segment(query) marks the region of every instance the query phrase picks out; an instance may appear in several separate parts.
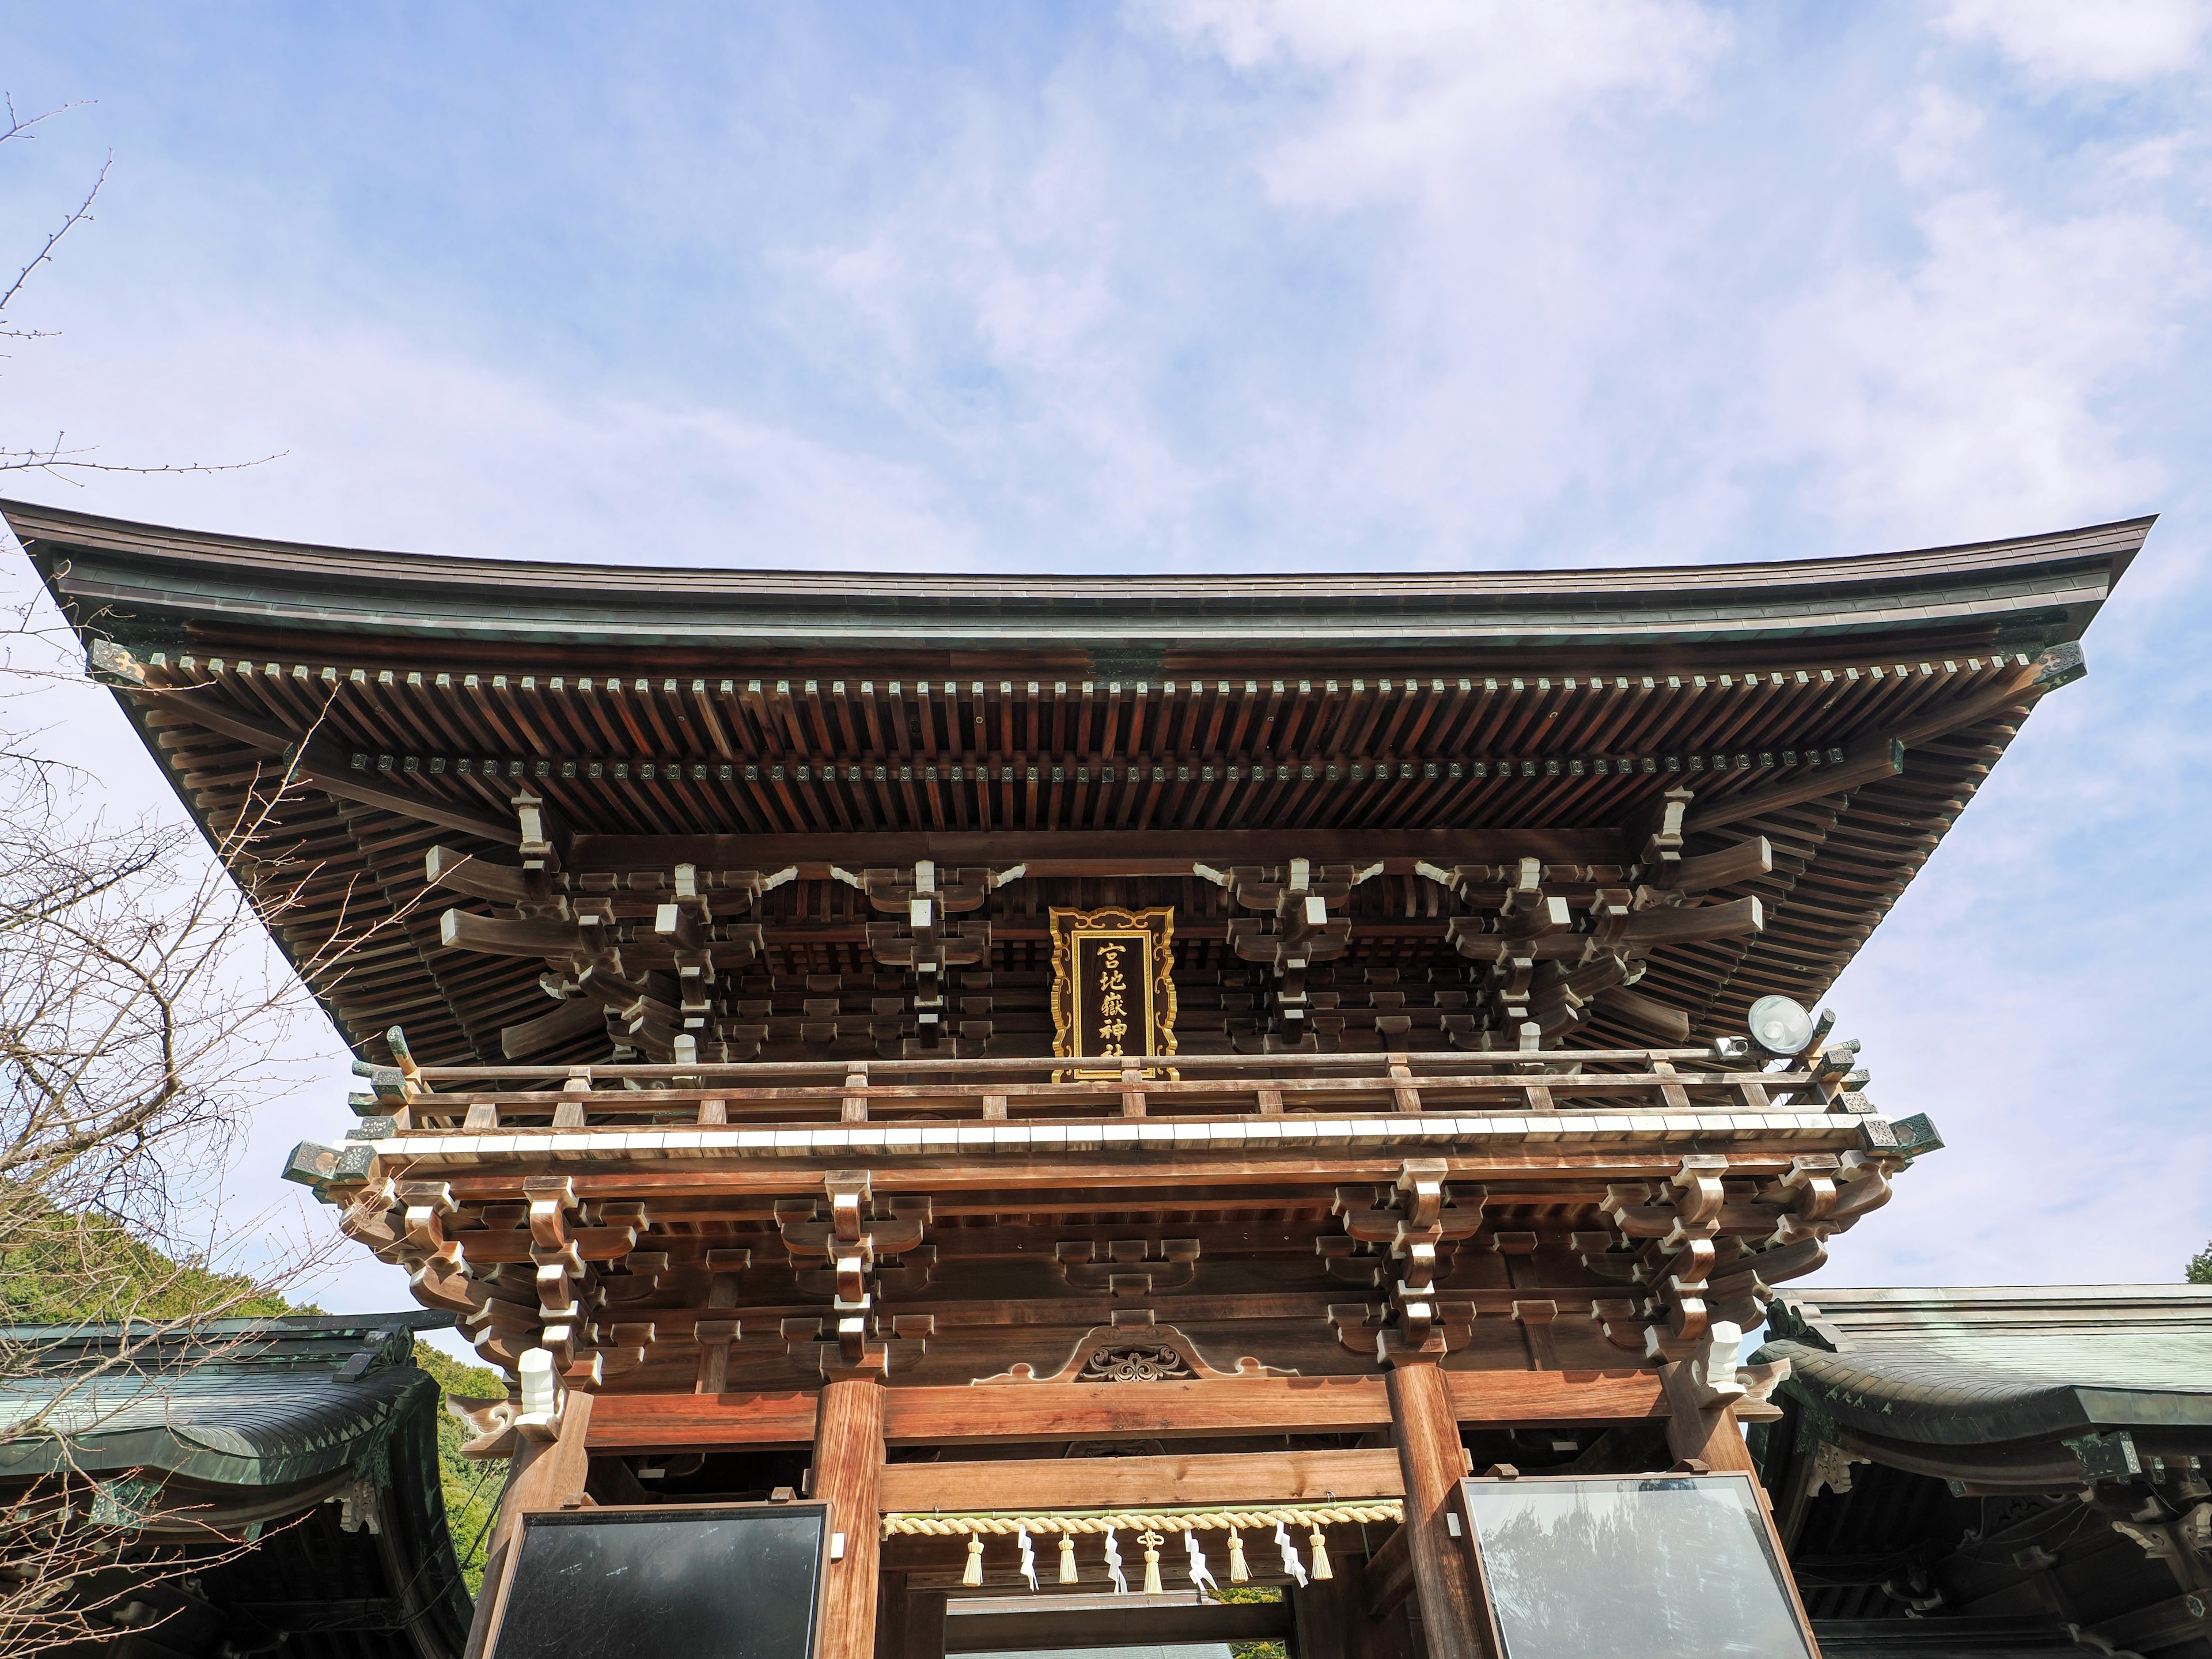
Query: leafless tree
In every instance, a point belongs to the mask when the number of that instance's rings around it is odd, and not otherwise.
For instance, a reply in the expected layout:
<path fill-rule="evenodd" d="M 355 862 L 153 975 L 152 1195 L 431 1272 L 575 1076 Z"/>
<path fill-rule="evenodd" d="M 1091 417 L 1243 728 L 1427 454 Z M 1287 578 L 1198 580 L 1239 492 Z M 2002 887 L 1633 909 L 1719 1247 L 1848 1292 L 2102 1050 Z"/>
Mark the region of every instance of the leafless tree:
<path fill-rule="evenodd" d="M 97 804 L 104 781 L 59 755 L 41 731 L 68 717 L 71 697 L 105 699 L 83 672 L 77 636 L 40 595 L 0 607 L 0 1439 L 43 1441 L 55 1471 L 32 1481 L 0 1480 L 0 1654 L 27 1655 L 125 1634 L 133 1598 L 150 1583 L 199 1571 L 247 1547 L 131 1480 L 88 1474 L 70 1458 L 70 1443 L 163 1386 L 177 1367 L 225 1357 L 221 1340 L 178 1340 L 229 1316 L 275 1312 L 338 1245 L 338 1237 L 273 1242 L 267 1226 L 225 1213 L 226 1183 L 244 1126 L 257 1106 L 301 1079 L 279 1059 L 297 1022 L 318 1017 L 299 975 L 273 953 L 265 928 L 283 922 L 312 873 L 271 833 L 295 781 L 273 760 L 234 821 L 200 831 L 167 814 L 119 815 Z M 0 291 L 0 349 L 50 337 L 11 311 L 66 237 L 88 222 L 108 171 L 106 165 Z M 133 465 L 102 461 L 58 434 L 51 443 L 0 447 L 0 471 L 72 479 L 91 473 L 227 471 L 228 465 Z M 355 929 L 343 915 L 303 969 L 316 983 L 335 983 L 365 937 L 398 919 Z M 0 156 L 70 106 L 26 118 L 0 95 Z"/>
<path fill-rule="evenodd" d="M 258 465 L 275 456 L 242 462 L 135 465 L 98 460 L 92 447 L 71 445 L 65 432 L 58 432 L 50 441 L 21 441 L 16 447 L 0 438 L 0 473 L 26 471 L 78 483 L 80 475 L 93 473 L 167 474 L 225 471 Z M 0 356 L 18 342 L 33 342 L 53 337 L 54 331 L 21 325 L 10 309 L 21 300 L 34 275 L 52 262 L 57 250 L 70 233 L 93 221 L 93 208 L 112 165 L 112 153 L 101 163 L 78 204 L 65 213 L 0 294 Z M 20 114 L 10 94 L 0 94 L 0 155 L 9 143 L 20 145 L 37 141 L 41 125 L 79 106 L 66 103 L 27 117 Z"/>
<path fill-rule="evenodd" d="M 243 1545 L 211 1529 L 196 1538 L 188 1510 L 149 1511 L 70 1462 L 68 1444 L 161 1387 L 177 1366 L 224 1358 L 225 1344 L 204 1336 L 210 1321 L 271 1311 L 341 1243 L 336 1232 L 270 1251 L 267 1228 L 223 1216 L 223 1184 L 240 1133 L 257 1106 L 301 1079 L 279 1058 L 297 1021 L 318 1017 L 301 982 L 337 983 L 353 954 L 404 916 L 317 927 L 323 943 L 293 969 L 273 955 L 264 930 L 291 915 L 315 868 L 290 852 L 273 823 L 298 785 L 274 759 L 233 822 L 211 826 L 211 839 L 172 820 L 108 817 L 85 800 L 96 784 L 36 752 L 20 717 L 85 681 L 81 671 L 39 654 L 73 649 L 75 636 L 21 620 L 0 652 L 0 1438 L 38 1437 L 60 1450 L 61 1468 L 41 1481 L 0 1493 L 0 1652 L 17 1656 L 121 1632 L 117 1607 L 155 1579 L 199 1571 Z M 241 1231 L 253 1233 L 258 1261 L 230 1266 Z M 92 1326 L 109 1328 L 100 1344 L 80 1340 Z"/>

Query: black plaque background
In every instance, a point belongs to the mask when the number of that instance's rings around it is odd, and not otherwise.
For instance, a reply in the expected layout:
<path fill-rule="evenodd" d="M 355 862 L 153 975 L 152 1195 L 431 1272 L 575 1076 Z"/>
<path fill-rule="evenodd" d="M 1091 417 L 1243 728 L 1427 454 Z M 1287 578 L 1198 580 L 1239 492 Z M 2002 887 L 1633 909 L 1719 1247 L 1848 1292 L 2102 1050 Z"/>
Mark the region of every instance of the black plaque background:
<path fill-rule="evenodd" d="M 1121 1058 L 1148 1057 L 1155 1054 L 1157 1032 L 1153 1000 L 1152 936 L 1141 931 L 1118 929 L 1079 930 L 1072 934 L 1073 981 L 1073 1058 L 1113 1059 L 1103 1054 L 1099 1005 L 1103 998 L 1101 948 L 1110 944 L 1123 944 L 1127 1032 L 1123 1039 Z"/>
<path fill-rule="evenodd" d="M 719 1510 L 582 1511 L 527 1516 L 491 1652 L 494 1659 L 810 1659 L 827 1516 L 822 1507 L 745 1506 Z"/>

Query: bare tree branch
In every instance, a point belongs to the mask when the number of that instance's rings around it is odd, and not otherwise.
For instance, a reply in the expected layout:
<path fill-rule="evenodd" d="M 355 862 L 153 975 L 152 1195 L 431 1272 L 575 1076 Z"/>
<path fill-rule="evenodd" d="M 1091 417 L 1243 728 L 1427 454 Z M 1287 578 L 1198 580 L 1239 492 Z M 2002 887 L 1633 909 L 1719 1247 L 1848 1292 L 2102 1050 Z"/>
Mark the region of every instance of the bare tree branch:
<path fill-rule="evenodd" d="M 147 475 L 210 473 L 241 470 L 281 458 L 281 453 L 240 462 L 139 465 L 89 460 L 92 447 L 64 448 L 66 434 L 58 433 L 51 445 L 0 446 L 0 472 L 34 472 L 76 483 L 76 474 L 110 473 Z M 22 294 L 33 274 L 52 262 L 57 248 L 72 230 L 93 219 L 93 209 L 114 162 L 112 150 L 101 162 L 82 199 L 46 236 L 0 295 L 0 339 L 35 340 L 54 337 L 54 331 L 18 327 L 8 315 L 8 307 Z M 62 104 L 26 118 L 17 115 L 11 96 L 0 94 L 5 110 L 4 128 L 0 128 L 0 144 L 37 137 L 34 127 L 79 105 Z"/>
<path fill-rule="evenodd" d="M 112 165 L 112 152 L 102 162 L 92 185 L 81 202 L 46 239 L 35 256 L 24 264 L 4 291 L 0 293 L 0 312 L 15 299 L 36 269 L 51 261 L 54 249 L 73 228 L 91 218 L 91 208 Z M 5 135 L 9 137 L 19 136 L 20 127 Z"/>

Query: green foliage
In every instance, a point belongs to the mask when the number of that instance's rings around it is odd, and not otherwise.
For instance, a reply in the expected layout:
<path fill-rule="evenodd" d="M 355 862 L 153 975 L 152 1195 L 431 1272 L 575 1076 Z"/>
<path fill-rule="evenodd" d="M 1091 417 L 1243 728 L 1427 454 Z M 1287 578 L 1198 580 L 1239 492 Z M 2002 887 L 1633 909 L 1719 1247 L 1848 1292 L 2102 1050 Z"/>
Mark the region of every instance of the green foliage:
<path fill-rule="evenodd" d="M 467 1425 L 449 1412 L 441 1412 L 438 1431 L 441 1485 L 449 1532 L 471 1595 L 480 1593 L 490 1524 L 496 1510 L 507 1466 L 503 1462 L 471 1462 L 460 1457 L 460 1449 L 469 1437 Z M 508 1390 L 497 1371 L 459 1362 L 417 1339 L 414 1347 L 415 1362 L 437 1382 L 444 1396 L 503 1397 Z"/>
<path fill-rule="evenodd" d="M 1283 1589 L 1273 1587 L 1231 1584 L 1218 1587 L 1214 1593 L 1216 1600 L 1224 1602 L 1279 1602 L 1284 1596 Z M 1230 1642 L 1231 1659 L 1285 1659 L 1287 1647 L 1282 1640 L 1271 1638 Z"/>
<path fill-rule="evenodd" d="M 292 1306 L 281 1295 L 258 1289 L 249 1274 L 217 1273 L 200 1259 L 173 1260 L 106 1215 L 64 1212 L 19 1192 L 0 1194 L 0 1323 L 40 1325 L 179 1320 L 212 1316 L 264 1316 L 316 1310 Z"/>
<path fill-rule="evenodd" d="M 2192 1284 L 2212 1284 L 2212 1243 L 2189 1261 L 2186 1270 L 2186 1281 Z"/>

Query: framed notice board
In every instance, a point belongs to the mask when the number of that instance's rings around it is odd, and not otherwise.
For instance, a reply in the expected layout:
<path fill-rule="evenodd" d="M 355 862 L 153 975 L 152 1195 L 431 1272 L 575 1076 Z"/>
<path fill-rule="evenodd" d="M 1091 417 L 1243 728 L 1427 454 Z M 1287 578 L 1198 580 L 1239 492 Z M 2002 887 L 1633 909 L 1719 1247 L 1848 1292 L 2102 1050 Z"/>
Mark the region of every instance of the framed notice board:
<path fill-rule="evenodd" d="M 1642 1659 L 1812 1659 L 1818 1651 L 1767 1515 L 1748 1474 L 1465 1479 L 1460 1494 L 1493 1653 L 1505 1659 L 1584 1659 L 1592 1654 L 1633 1653 Z"/>
<path fill-rule="evenodd" d="M 1127 1062 L 1175 1054 L 1176 996 L 1172 975 L 1173 910 L 1166 908 L 1134 911 L 1110 908 L 1088 911 L 1054 908 L 1049 913 L 1054 949 L 1053 1008 L 1056 1057 L 1093 1062 L 1056 1075 L 1062 1077 L 1112 1079 Z"/>
<path fill-rule="evenodd" d="M 829 1509 L 822 1504 L 744 1504 L 592 1509 L 526 1513 L 498 1583 L 484 1592 L 497 1596 L 485 1652 L 491 1659 L 811 1659 L 826 1565 Z"/>

